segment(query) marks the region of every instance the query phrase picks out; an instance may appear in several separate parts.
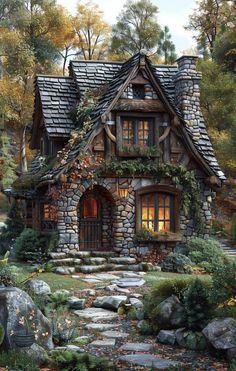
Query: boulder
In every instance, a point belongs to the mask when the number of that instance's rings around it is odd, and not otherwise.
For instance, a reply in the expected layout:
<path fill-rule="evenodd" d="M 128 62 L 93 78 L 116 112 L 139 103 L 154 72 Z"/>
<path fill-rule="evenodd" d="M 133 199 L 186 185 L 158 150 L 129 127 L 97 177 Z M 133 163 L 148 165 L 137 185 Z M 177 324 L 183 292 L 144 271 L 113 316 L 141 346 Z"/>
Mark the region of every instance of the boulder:
<path fill-rule="evenodd" d="M 132 306 L 136 309 L 142 309 L 143 307 L 143 302 L 141 300 L 134 298 L 131 297 L 130 299 L 129 297 L 129 301 Z"/>
<path fill-rule="evenodd" d="M 204 335 L 212 346 L 216 349 L 221 350 L 227 350 L 233 348 L 235 348 L 236 328 L 236 320 L 233 318 L 221 318 L 217 319 L 217 318 L 211 321 L 202 331 Z"/>
<path fill-rule="evenodd" d="M 45 349 L 38 345 L 39 344 L 34 343 L 32 346 L 24 348 L 21 348 L 20 351 L 27 354 L 30 358 L 34 360 L 36 364 L 40 366 L 44 365 L 48 363 L 49 359 L 48 355 Z"/>
<path fill-rule="evenodd" d="M 165 344 L 174 345 L 176 340 L 175 330 L 162 330 L 158 333 L 157 340 L 157 341 L 163 344 Z"/>
<path fill-rule="evenodd" d="M 116 311 L 119 307 L 121 305 L 127 302 L 127 296 L 119 295 L 121 296 L 109 296 L 97 297 L 96 300 L 93 301 L 93 306 L 95 307 L 107 309 L 114 310 Z"/>
<path fill-rule="evenodd" d="M 157 306 L 155 310 L 156 314 L 156 320 L 157 324 L 161 326 L 161 328 L 166 329 L 170 329 L 177 328 L 185 325 L 185 311 L 183 306 L 180 302 L 178 298 L 176 296 L 172 295 L 172 296 L 168 298 L 162 302 Z"/>
<path fill-rule="evenodd" d="M 30 289 L 33 293 L 33 294 L 38 295 L 50 295 L 51 293 L 51 289 L 49 285 L 45 282 L 42 280 L 35 279 L 31 279 L 27 284 Z"/>
<path fill-rule="evenodd" d="M 192 350 L 204 350 L 207 348 L 207 344 L 206 340 L 204 336 L 201 332 L 194 332 L 189 330 L 183 329 L 177 329 L 175 333 L 176 340 L 178 344 L 179 345 L 185 348 Z"/>
<path fill-rule="evenodd" d="M 5 288 L 0 288 L 0 324 L 4 325 L 5 333 L 5 337 L 0 349 L 7 350 L 17 347 L 14 341 L 14 336 L 17 332 L 27 328 L 34 331 L 35 335 L 35 343 L 40 346 L 46 349 L 52 349 L 53 347 L 52 337 L 50 323 L 49 321 L 36 306 L 33 301 L 27 293 L 18 288 L 12 287 L 7 287 Z"/>

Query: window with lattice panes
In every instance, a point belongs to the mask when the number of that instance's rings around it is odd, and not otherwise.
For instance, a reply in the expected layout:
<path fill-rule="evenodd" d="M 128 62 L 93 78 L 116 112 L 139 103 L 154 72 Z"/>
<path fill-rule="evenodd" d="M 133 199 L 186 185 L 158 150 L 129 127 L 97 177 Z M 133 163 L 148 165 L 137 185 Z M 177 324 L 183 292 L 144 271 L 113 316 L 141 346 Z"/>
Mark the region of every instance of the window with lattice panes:
<path fill-rule="evenodd" d="M 47 204 L 43 204 L 43 214 L 42 216 L 44 221 L 56 221 L 57 219 L 57 207 L 55 205 Z"/>
<path fill-rule="evenodd" d="M 175 227 L 174 218 L 174 196 L 169 194 L 155 192 L 146 194 L 141 196 L 141 226 L 143 229 L 147 229 L 153 232 L 174 232 Z"/>
<path fill-rule="evenodd" d="M 138 145 L 143 147 L 148 146 L 153 146 L 154 144 L 154 120 L 150 118 L 136 118 L 128 117 L 122 119 L 122 142 L 123 146 L 127 146 Z"/>
<path fill-rule="evenodd" d="M 133 95 L 133 99 L 145 99 L 145 88 L 143 84 L 132 84 Z"/>

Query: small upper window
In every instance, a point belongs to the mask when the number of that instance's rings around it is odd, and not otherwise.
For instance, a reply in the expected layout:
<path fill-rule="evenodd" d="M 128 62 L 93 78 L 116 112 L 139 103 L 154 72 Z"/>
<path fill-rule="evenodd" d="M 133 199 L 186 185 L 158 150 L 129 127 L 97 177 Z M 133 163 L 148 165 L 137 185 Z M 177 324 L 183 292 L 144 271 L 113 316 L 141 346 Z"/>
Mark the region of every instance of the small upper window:
<path fill-rule="evenodd" d="M 133 99 L 145 99 L 145 90 L 144 85 L 140 84 L 134 84 L 132 85 L 133 93 Z"/>

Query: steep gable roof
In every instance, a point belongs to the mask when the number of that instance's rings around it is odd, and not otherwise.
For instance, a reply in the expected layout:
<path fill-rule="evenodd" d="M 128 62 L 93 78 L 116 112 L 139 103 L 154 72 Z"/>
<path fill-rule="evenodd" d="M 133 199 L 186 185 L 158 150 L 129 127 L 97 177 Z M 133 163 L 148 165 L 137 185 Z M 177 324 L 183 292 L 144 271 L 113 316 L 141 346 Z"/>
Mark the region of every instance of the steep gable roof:
<path fill-rule="evenodd" d="M 46 92 L 47 99 L 43 101 L 43 112 L 46 107 L 46 119 L 51 119 L 51 109 L 47 107 L 50 97 L 50 102 L 60 102 L 54 103 L 54 107 L 60 107 L 59 111 L 63 116 L 62 120 L 67 123 L 64 127 L 67 133 L 74 128 L 73 123 L 68 114 L 73 104 L 75 104 L 77 97 L 77 88 L 82 96 L 86 90 L 100 87 L 106 84 L 105 93 L 99 98 L 95 108 L 91 116 L 93 124 L 91 131 L 87 133 L 83 142 L 89 142 L 96 128 L 98 128 L 103 114 L 108 112 L 114 99 L 122 92 L 134 70 L 139 67 L 140 57 L 145 58 L 145 62 L 156 85 L 165 101 L 178 117 L 181 123 L 182 128 L 189 144 L 197 154 L 198 158 L 210 173 L 214 174 L 221 180 L 225 180 L 225 176 L 221 170 L 215 157 L 214 151 L 206 129 L 203 117 L 201 119 L 199 125 L 190 127 L 184 120 L 183 114 L 177 107 L 175 103 L 175 85 L 174 80 L 178 70 L 177 66 L 156 65 L 152 65 L 148 58 L 138 53 L 124 63 L 118 62 L 74 61 L 70 63 L 70 78 L 63 78 L 50 86 L 48 79 L 46 82 L 46 91 L 44 80 L 39 81 L 39 87 L 41 90 L 41 97 L 45 96 L 43 92 Z M 74 160 L 81 150 L 83 144 L 79 141 L 70 150 L 67 156 L 67 163 Z M 69 97 L 67 108 L 63 110 L 59 103 Z M 48 127 L 53 124 L 56 131 L 57 122 L 49 121 Z M 197 140 L 195 134 L 197 131 L 199 135 Z M 50 92 L 57 93 L 52 96 Z M 56 98 L 58 93 L 58 101 Z M 55 109 L 56 114 L 59 114 Z"/>
<path fill-rule="evenodd" d="M 38 75 L 35 82 L 36 90 L 36 94 L 39 94 L 42 107 L 43 120 L 48 134 L 50 136 L 65 137 L 69 137 L 70 133 L 74 128 L 74 123 L 71 117 L 71 111 L 78 101 L 78 93 L 76 85 L 74 81 L 71 77 L 57 76 L 50 76 Z"/>

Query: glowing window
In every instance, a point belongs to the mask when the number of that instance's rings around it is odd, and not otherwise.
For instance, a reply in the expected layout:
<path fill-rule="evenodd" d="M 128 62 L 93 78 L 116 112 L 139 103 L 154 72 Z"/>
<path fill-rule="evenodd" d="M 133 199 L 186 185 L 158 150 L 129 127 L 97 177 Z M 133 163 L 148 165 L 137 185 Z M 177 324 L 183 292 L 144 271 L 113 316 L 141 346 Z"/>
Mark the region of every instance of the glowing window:
<path fill-rule="evenodd" d="M 43 204 L 43 220 L 48 221 L 56 221 L 57 219 L 57 210 L 56 206 L 48 204 Z"/>
<path fill-rule="evenodd" d="M 141 197 L 141 227 L 149 230 L 155 232 L 165 232 L 174 231 L 174 209 L 173 196 L 168 194 L 160 193 L 149 193 L 151 194 L 146 194 Z"/>

